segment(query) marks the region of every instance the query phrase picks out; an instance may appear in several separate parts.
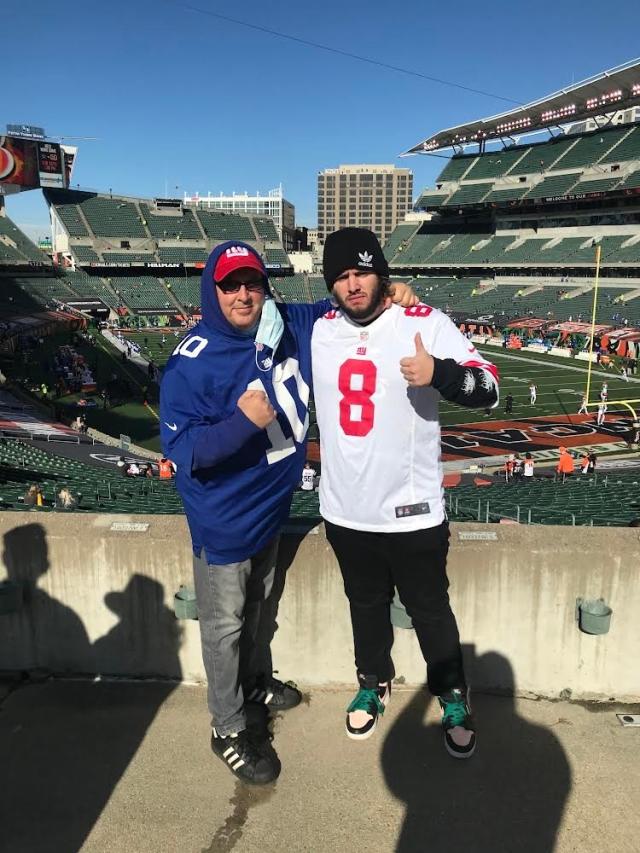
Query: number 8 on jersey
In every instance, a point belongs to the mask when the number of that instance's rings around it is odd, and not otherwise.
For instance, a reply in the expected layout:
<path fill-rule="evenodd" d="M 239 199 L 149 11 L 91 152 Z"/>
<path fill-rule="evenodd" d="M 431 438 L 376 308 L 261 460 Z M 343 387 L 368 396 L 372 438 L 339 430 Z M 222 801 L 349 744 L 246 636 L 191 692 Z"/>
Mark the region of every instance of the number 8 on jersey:
<path fill-rule="evenodd" d="M 338 378 L 339 390 L 342 396 L 339 402 L 340 425 L 345 435 L 360 437 L 366 436 L 371 430 L 374 424 L 375 406 L 371 399 L 376 387 L 377 368 L 370 360 L 347 359 L 340 367 Z"/>

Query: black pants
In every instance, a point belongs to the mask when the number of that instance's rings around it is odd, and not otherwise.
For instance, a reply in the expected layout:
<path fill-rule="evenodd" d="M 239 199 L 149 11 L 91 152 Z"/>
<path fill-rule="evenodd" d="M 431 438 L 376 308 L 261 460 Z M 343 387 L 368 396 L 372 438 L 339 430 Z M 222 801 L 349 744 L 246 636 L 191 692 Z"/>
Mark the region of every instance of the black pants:
<path fill-rule="evenodd" d="M 453 688 L 466 686 L 457 624 L 449 603 L 446 563 L 449 541 L 449 530 L 447 521 L 438 527 L 409 532 L 387 533 L 357 531 L 326 522 L 326 534 L 339 563 L 350 605 L 357 671 L 362 675 L 376 675 L 381 683 L 392 679 L 394 674 L 391 652 L 393 641 L 393 629 L 390 619 L 390 609 L 395 587 L 412 621 L 427 666 L 429 691 L 437 696 Z"/>

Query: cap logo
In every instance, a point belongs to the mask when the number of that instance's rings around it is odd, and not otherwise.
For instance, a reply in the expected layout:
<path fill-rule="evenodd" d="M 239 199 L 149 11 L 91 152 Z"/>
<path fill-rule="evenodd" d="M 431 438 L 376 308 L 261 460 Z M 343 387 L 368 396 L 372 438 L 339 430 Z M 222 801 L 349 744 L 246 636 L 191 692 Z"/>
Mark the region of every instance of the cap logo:
<path fill-rule="evenodd" d="M 238 246 L 232 246 L 227 249 L 225 253 L 227 258 L 240 257 L 244 257 L 249 255 L 249 251 L 246 247 Z"/>
<path fill-rule="evenodd" d="M 358 253 L 360 261 L 359 262 L 359 266 L 362 266 L 371 268 L 372 266 L 373 255 L 368 253 L 366 250 L 363 252 Z"/>

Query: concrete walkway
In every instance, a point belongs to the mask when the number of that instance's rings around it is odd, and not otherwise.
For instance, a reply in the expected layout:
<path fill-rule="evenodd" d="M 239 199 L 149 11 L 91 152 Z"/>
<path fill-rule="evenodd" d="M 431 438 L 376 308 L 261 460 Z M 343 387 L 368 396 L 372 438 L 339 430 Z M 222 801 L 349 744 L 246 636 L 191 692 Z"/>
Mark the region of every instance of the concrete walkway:
<path fill-rule="evenodd" d="M 323 853 L 327 851 L 426 853 L 564 853 L 593 850 L 602 853 L 638 853 L 640 833 L 640 728 L 622 728 L 612 707 L 476 696 L 475 711 L 481 733 L 476 757 L 467 762 L 453 760 L 443 751 L 434 702 L 423 692 L 397 690 L 375 736 L 358 744 L 345 738 L 341 722 L 351 691 L 314 691 L 301 707 L 273 720 L 274 741 L 284 769 L 278 782 L 267 788 L 248 788 L 238 783 L 209 751 L 205 688 L 164 683 L 47 681 L 0 689 L 0 848 L 8 853 L 217 853 Z"/>

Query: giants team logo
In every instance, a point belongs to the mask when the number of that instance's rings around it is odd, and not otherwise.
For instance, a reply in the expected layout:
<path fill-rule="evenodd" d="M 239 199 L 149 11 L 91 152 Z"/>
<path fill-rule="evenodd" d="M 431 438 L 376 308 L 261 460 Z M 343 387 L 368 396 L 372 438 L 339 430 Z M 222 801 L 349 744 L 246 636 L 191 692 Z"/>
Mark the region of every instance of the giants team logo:
<path fill-rule="evenodd" d="M 225 252 L 225 256 L 228 258 L 242 257 L 246 257 L 249 255 L 249 251 L 246 247 L 240 246 L 233 246 L 228 248 Z"/>

